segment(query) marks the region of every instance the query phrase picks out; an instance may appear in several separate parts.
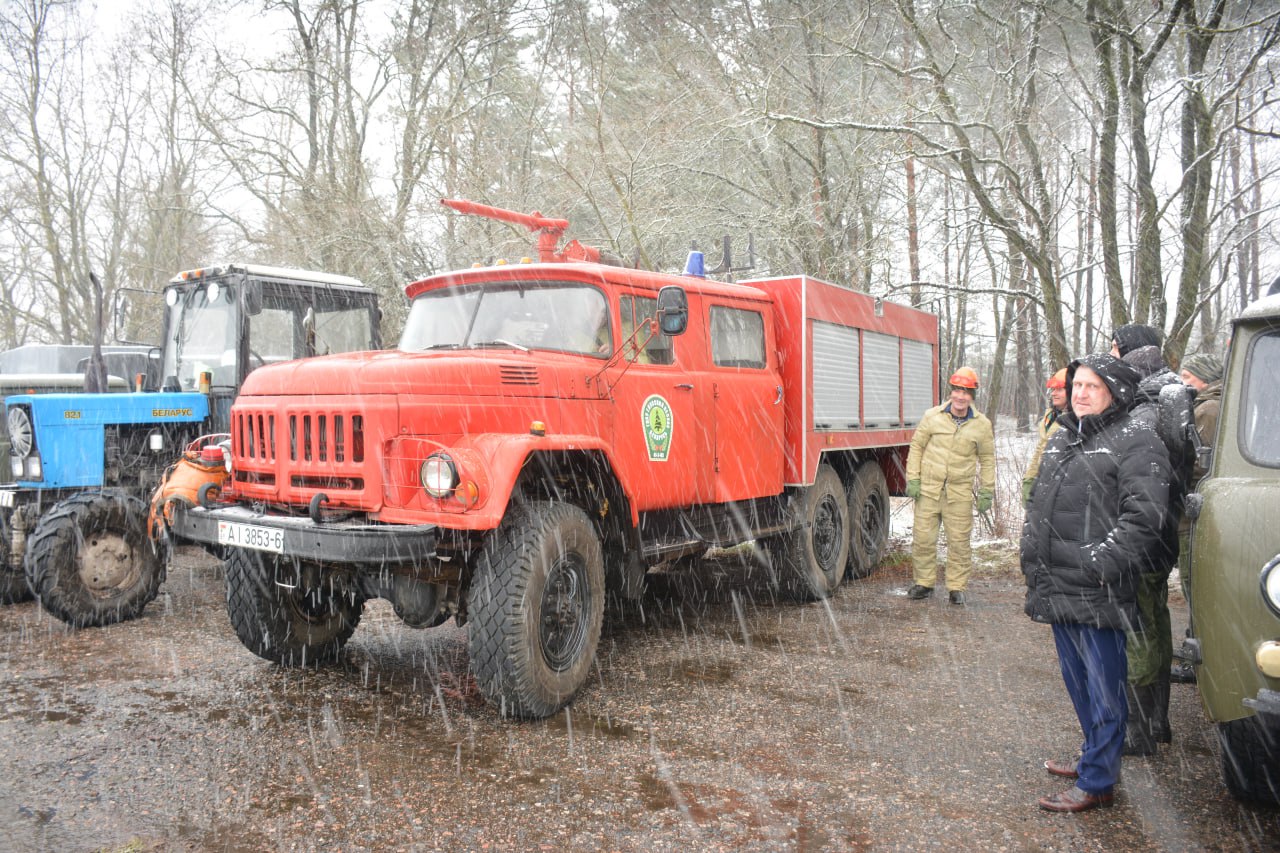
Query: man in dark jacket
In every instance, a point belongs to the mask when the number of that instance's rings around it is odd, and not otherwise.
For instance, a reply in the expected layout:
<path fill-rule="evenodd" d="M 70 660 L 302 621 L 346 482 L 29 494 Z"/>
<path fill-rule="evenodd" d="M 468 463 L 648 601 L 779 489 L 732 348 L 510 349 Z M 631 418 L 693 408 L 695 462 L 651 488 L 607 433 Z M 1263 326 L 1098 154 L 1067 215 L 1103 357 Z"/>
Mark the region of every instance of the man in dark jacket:
<path fill-rule="evenodd" d="M 1178 529 L 1194 459 L 1191 445 L 1180 437 L 1160 435 L 1170 459 L 1171 477 L 1168 508 L 1159 545 L 1148 553 L 1148 564 L 1140 579 L 1137 598 L 1138 618 L 1128 634 L 1126 644 L 1129 710 L 1124 755 L 1147 756 L 1155 754 L 1158 743 L 1169 743 L 1172 739 L 1168 715 L 1172 653 L 1171 619 L 1168 604 L 1168 578 L 1179 555 Z M 1132 419 L 1157 432 L 1160 415 L 1160 394 L 1165 385 L 1181 386 L 1181 381 L 1167 366 L 1158 346 L 1149 345 L 1132 350 L 1123 356 L 1123 361 L 1136 369 L 1141 377 L 1131 414 Z"/>
<path fill-rule="evenodd" d="M 1046 761 L 1050 774 L 1077 780 L 1072 789 L 1039 799 L 1041 808 L 1069 813 L 1112 804 L 1119 775 L 1127 715 L 1125 633 L 1135 622 L 1138 583 L 1151 551 L 1160 544 L 1168 503 L 1170 468 L 1165 447 L 1153 431 L 1128 417 L 1139 379 L 1135 370 L 1110 354 L 1098 353 L 1075 360 L 1068 366 L 1069 411 L 1060 419 L 1063 427 L 1049 439 L 1031 496 L 1021 541 L 1021 563 L 1028 589 L 1024 611 L 1035 621 L 1051 624 L 1065 684 L 1085 736 L 1079 761 Z"/>
<path fill-rule="evenodd" d="M 1221 407 L 1222 380 L 1224 371 L 1223 362 L 1212 354 L 1199 353 L 1188 356 L 1183 360 L 1179 374 L 1182 381 L 1197 391 L 1192 410 L 1195 425 L 1201 444 L 1211 447 L 1215 440 Z M 1189 546 L 1191 523 L 1184 515 L 1179 526 L 1179 581 L 1184 598 L 1189 604 L 1190 552 Z M 1196 679 L 1194 666 L 1184 661 L 1171 666 L 1171 680 L 1180 683 L 1194 683 Z M 1198 457 L 1193 466 L 1192 474 L 1187 490 L 1192 491 L 1208 471 Z"/>

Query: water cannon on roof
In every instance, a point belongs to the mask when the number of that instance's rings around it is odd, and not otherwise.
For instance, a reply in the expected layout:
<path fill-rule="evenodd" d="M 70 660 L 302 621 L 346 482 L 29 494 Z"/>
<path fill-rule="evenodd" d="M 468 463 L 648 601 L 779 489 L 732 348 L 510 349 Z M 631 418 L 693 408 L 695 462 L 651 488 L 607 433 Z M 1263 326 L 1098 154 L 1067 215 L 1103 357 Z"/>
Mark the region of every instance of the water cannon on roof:
<path fill-rule="evenodd" d="M 558 242 L 569 226 L 569 220 L 545 217 L 538 210 L 527 214 L 465 200 L 451 199 L 441 199 L 441 204 L 458 212 L 523 226 L 538 234 L 537 245 L 539 260 L 543 262 L 566 262 L 581 261 L 597 263 L 611 263 L 603 258 L 599 249 L 582 245 L 576 240 L 572 240 L 561 249 L 557 250 Z"/>

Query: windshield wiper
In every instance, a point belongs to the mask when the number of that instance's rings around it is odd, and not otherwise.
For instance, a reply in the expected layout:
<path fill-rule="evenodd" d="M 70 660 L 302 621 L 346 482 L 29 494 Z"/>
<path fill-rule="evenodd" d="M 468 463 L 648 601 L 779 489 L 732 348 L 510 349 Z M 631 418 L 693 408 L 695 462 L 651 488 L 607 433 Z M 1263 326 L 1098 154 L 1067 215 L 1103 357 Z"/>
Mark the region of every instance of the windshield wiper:
<path fill-rule="evenodd" d="M 496 347 L 507 348 L 513 348 L 525 352 L 529 352 L 530 348 L 515 342 L 505 339 L 494 339 L 489 341 L 477 342 L 470 345 L 471 348 L 492 348 Z"/>
<path fill-rule="evenodd" d="M 420 351 L 443 350 L 448 350 L 461 349 L 465 345 L 458 343 L 440 343 L 426 346 L 420 348 Z"/>

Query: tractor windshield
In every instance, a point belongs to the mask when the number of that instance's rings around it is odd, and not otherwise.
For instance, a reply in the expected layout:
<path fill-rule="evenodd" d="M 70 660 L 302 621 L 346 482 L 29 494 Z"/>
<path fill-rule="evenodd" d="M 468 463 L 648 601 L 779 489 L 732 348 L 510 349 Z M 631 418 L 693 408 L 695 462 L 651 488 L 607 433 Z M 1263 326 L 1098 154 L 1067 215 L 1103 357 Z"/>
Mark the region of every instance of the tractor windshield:
<path fill-rule="evenodd" d="M 504 347 L 561 351 L 606 358 L 613 353 L 613 337 L 606 297 L 598 288 L 579 283 L 550 281 L 506 281 L 432 290 L 417 297 L 411 307 L 399 348 L 405 351 Z"/>
<path fill-rule="evenodd" d="M 237 380 L 237 349 L 238 307 L 232 288 L 215 284 L 168 288 L 164 294 L 168 313 L 167 336 L 163 343 L 163 379 L 165 387 L 193 390 L 197 387 L 200 374 L 208 370 L 212 375 L 214 384 L 235 385 Z"/>

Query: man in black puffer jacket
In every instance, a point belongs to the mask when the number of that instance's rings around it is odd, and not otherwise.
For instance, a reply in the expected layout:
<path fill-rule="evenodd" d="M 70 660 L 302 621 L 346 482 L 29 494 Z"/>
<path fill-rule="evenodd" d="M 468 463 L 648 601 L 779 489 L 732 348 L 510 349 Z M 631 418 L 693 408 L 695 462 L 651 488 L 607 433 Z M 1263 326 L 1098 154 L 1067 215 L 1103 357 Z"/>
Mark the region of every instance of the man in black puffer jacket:
<path fill-rule="evenodd" d="M 1158 742 L 1169 743 L 1172 737 L 1168 714 L 1172 644 L 1171 619 L 1168 604 L 1168 578 L 1179 554 L 1178 530 L 1194 458 L 1189 442 L 1170 436 L 1160 435 L 1170 459 L 1171 471 L 1169 502 L 1160 544 L 1149 553 L 1148 565 L 1140 580 L 1137 600 L 1138 618 L 1127 638 L 1128 697 L 1129 711 L 1124 754 L 1142 756 L 1155 755 Z M 1149 345 L 1127 352 L 1121 360 L 1137 370 L 1141 378 L 1130 415 L 1137 422 L 1145 424 L 1159 435 L 1160 395 L 1164 386 L 1182 387 L 1181 381 L 1167 366 L 1158 346 Z"/>
<path fill-rule="evenodd" d="M 1035 621 L 1051 624 L 1063 678 L 1085 737 L 1079 761 L 1046 761 L 1050 774 L 1078 780 L 1068 791 L 1039 799 L 1040 807 L 1053 811 L 1074 812 L 1112 804 L 1119 775 L 1127 715 L 1125 633 L 1135 623 L 1137 587 L 1151 550 L 1159 546 L 1166 516 L 1171 474 L 1166 448 L 1152 429 L 1129 418 L 1139 379 L 1136 370 L 1109 354 L 1097 353 L 1075 360 L 1067 367 L 1068 411 L 1046 447 L 1027 510 L 1021 542 L 1021 564 L 1028 588 L 1024 611 Z"/>

